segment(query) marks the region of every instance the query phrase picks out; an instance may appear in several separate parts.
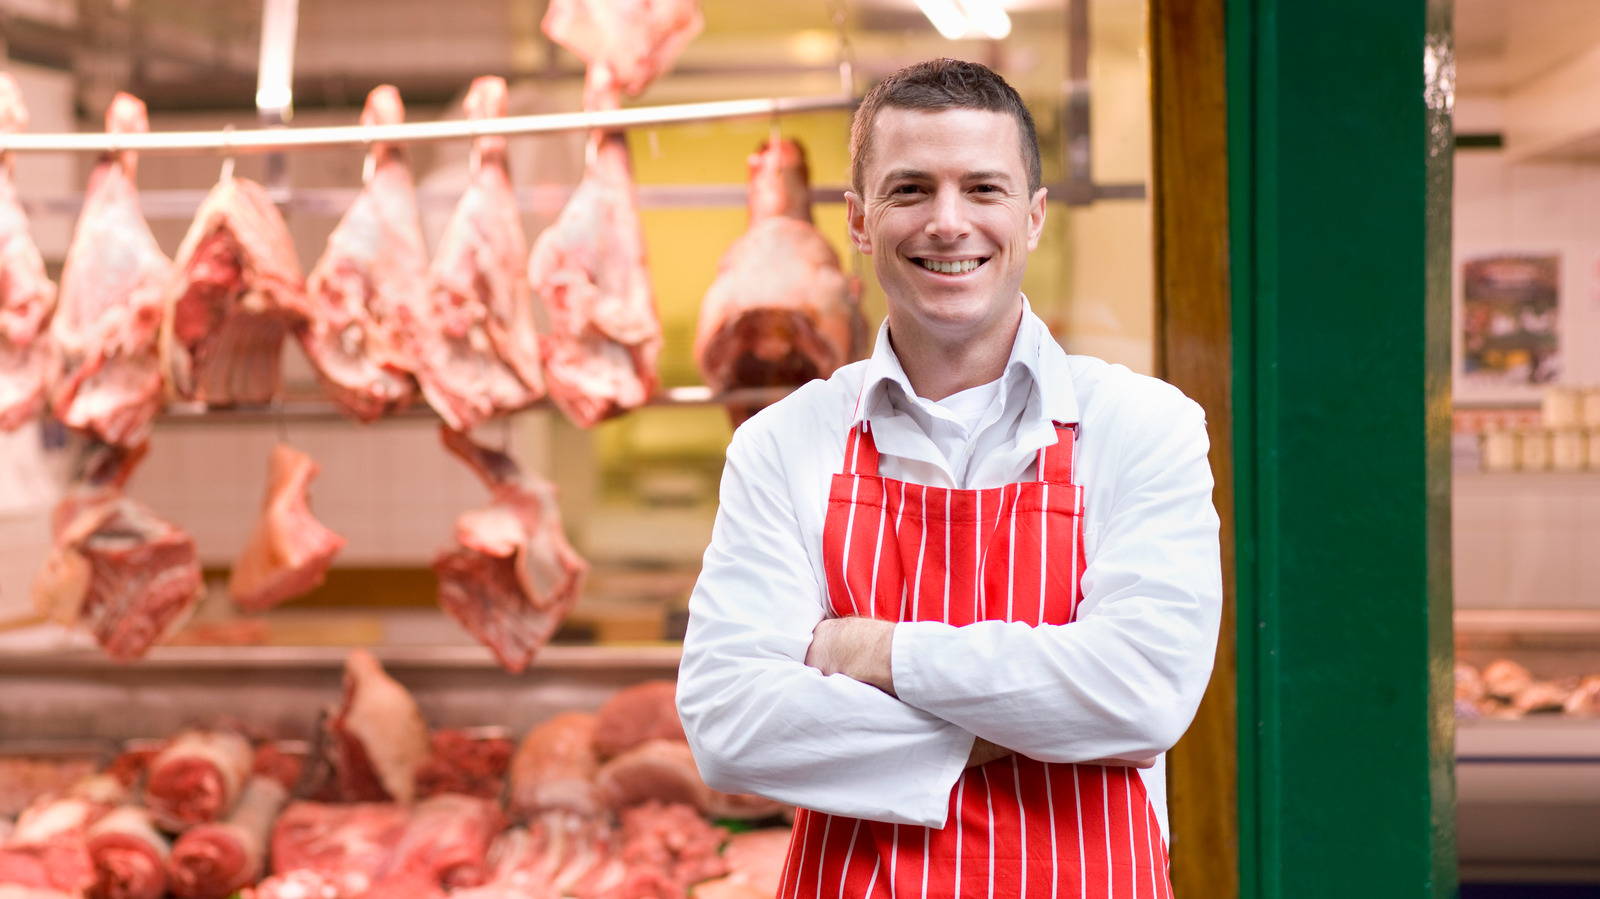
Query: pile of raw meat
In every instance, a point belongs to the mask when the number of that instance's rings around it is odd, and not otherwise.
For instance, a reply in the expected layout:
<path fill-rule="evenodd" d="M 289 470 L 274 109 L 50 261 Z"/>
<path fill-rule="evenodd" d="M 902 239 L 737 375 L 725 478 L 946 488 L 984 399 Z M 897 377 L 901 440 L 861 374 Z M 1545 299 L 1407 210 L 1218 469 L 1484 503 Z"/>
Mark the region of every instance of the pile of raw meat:
<path fill-rule="evenodd" d="M 1469 664 L 1458 662 L 1455 667 L 1455 707 L 1457 716 L 1464 718 L 1520 718 L 1530 714 L 1562 714 L 1582 716 L 1600 715 L 1600 673 L 1554 680 L 1539 680 L 1522 664 L 1504 658 L 1491 661 L 1481 671 Z"/>
<path fill-rule="evenodd" d="M 774 897 L 790 832 L 777 818 L 786 809 L 760 798 L 714 793 L 699 780 L 676 719 L 671 682 L 652 682 L 620 691 L 596 712 L 564 712 L 534 728 L 518 742 L 455 730 L 428 731 L 412 697 L 365 652 L 356 651 L 347 662 L 344 696 L 316 727 L 310 753 L 285 753 L 280 743 L 252 738 L 238 727 L 195 728 L 118 757 L 106 769 L 29 801 L 14 821 L 0 819 L 0 896 L 217 899 L 237 894 L 258 899 L 352 899 L 378 897 L 645 899 Z"/>

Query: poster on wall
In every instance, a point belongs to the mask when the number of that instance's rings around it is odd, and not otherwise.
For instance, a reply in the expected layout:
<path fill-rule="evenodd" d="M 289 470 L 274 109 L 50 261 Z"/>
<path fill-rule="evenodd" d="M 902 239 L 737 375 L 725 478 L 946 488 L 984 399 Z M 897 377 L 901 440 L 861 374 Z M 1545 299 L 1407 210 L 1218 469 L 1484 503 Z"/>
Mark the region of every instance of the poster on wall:
<path fill-rule="evenodd" d="M 1503 402 L 1538 401 L 1544 387 L 1558 382 L 1561 365 L 1559 331 L 1561 267 L 1560 254 L 1504 253 L 1472 257 L 1462 263 L 1460 273 L 1460 304 L 1458 314 L 1456 393 L 1457 401 Z"/>

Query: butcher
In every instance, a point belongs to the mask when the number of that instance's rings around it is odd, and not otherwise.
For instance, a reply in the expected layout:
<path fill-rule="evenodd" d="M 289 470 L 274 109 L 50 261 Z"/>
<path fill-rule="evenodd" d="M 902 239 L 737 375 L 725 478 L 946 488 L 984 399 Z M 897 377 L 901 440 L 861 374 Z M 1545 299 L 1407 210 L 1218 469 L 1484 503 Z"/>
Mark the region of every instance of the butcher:
<path fill-rule="evenodd" d="M 763 795 L 798 807 L 779 896 L 1169 897 L 1163 755 L 1190 725 L 1212 668 L 1222 601 L 1219 540 L 1202 409 L 1168 384 L 1090 357 L 1066 355 L 1020 291 L 1028 254 L 1037 248 L 1047 212 L 1034 124 L 1018 93 L 985 66 L 939 59 L 900 70 L 869 92 L 856 113 L 850 138 L 852 190 L 846 195 L 850 239 L 872 263 L 888 305 L 872 356 L 804 386 L 739 427 L 728 449 L 716 525 L 691 602 L 676 700 L 699 770 L 714 789 Z"/>

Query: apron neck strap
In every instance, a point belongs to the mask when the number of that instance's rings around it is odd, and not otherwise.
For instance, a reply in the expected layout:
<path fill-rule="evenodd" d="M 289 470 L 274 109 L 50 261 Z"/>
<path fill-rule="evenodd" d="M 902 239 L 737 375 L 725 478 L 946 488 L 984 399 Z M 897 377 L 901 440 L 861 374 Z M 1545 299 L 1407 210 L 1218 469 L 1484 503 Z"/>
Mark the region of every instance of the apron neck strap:
<path fill-rule="evenodd" d="M 1054 422 L 1058 438 L 1055 444 L 1041 448 L 1038 455 L 1038 477 L 1041 482 L 1073 484 L 1073 466 L 1078 423 L 1068 423 Z"/>
<path fill-rule="evenodd" d="M 879 453 L 869 432 L 870 426 L 868 420 L 862 420 L 858 426 L 851 429 L 846 450 L 845 469 L 857 475 L 877 476 L 879 472 Z"/>

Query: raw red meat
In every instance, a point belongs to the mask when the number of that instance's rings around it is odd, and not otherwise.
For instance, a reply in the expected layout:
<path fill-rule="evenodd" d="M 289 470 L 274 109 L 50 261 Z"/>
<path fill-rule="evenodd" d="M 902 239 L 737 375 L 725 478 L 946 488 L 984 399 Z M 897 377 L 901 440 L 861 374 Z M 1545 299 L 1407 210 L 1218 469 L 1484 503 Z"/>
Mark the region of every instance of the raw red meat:
<path fill-rule="evenodd" d="M 339 798 L 345 801 L 378 801 L 390 799 L 407 806 L 415 796 L 415 774 L 428 755 L 427 728 L 415 700 L 406 689 L 386 673 L 379 662 L 367 651 L 357 647 L 348 654 L 345 666 L 343 704 L 328 726 L 335 750 L 335 765 Z"/>
<path fill-rule="evenodd" d="M 644 242 L 624 134 L 595 132 L 589 139 L 589 158 L 584 178 L 556 220 L 537 240 L 529 260 L 528 276 L 547 313 L 551 329 L 540 338 L 550 397 L 574 423 L 585 428 L 647 402 L 657 384 L 657 362 L 663 343 L 646 262 Z M 591 96 L 610 97 L 595 104 L 614 109 L 614 94 L 591 84 Z"/>
<path fill-rule="evenodd" d="M 445 447 L 474 468 L 491 492 L 492 506 L 463 514 L 456 523 L 457 547 L 442 552 L 432 563 L 439 578 L 439 604 L 478 640 L 488 646 L 503 667 L 519 673 L 549 639 L 580 596 L 587 566 L 564 538 L 554 485 L 520 469 L 508 455 L 476 444 L 465 435 L 444 427 L 440 432 Z"/>
<path fill-rule="evenodd" d="M 688 745 L 678 740 L 657 739 L 644 742 L 602 765 L 595 777 L 596 789 L 612 809 L 622 809 L 653 800 L 662 802 L 686 804 L 713 818 L 759 819 L 778 814 L 783 808 L 781 804 L 761 797 L 745 794 L 728 794 L 713 790 L 701 778 Z"/>
<path fill-rule="evenodd" d="M 167 882 L 165 864 L 170 852 L 169 840 L 155 829 L 146 809 L 126 804 L 112 810 L 88 829 L 86 837 L 97 880 L 89 892 L 92 899 L 159 899 L 166 895 Z"/>
<path fill-rule="evenodd" d="M 675 706 L 675 681 L 655 680 L 620 689 L 609 698 L 597 712 L 594 735 L 594 748 L 600 759 L 610 759 L 648 740 L 659 739 L 686 741 L 686 737 Z"/>
<path fill-rule="evenodd" d="M 511 740 L 500 737 L 477 737 L 465 731 L 453 729 L 441 729 L 429 734 L 430 755 L 416 774 L 417 797 L 424 798 L 443 793 L 454 793 L 497 800 L 504 791 L 507 770 L 513 749 Z"/>
<path fill-rule="evenodd" d="M 130 150 L 103 156 L 90 176 L 83 208 L 62 272 L 59 300 L 50 331 L 61 355 L 61 368 L 52 388 L 51 404 L 58 420 L 110 444 L 132 447 L 143 443 L 162 404 L 162 380 L 157 345 L 162 316 L 162 294 L 171 274 L 171 263 L 159 248 L 140 211 L 134 181 L 136 155 Z M 133 133 L 149 131 L 144 104 L 129 94 L 117 93 L 106 113 L 108 133 Z"/>
<path fill-rule="evenodd" d="M 87 829 L 109 810 L 107 804 L 87 798 L 69 795 L 65 797 L 41 797 L 23 811 L 6 843 L 0 847 L 0 884 L 59 891 L 75 896 L 80 895 L 95 883 L 96 876 L 86 840 Z"/>
<path fill-rule="evenodd" d="M 595 750 L 596 716 L 588 713 L 573 711 L 558 714 L 532 729 L 524 736 L 511 763 L 511 787 L 508 808 L 512 815 L 521 819 L 530 819 L 552 810 L 563 810 L 582 815 L 594 815 L 602 806 L 592 782 L 599 765 Z"/>
<path fill-rule="evenodd" d="M 48 322 L 56 306 L 56 287 L 47 277 L 41 254 L 31 236 L 28 220 L 18 201 L 12 178 L 11 154 L 0 154 L 0 431 L 13 430 L 37 418 L 45 404 L 49 382 L 57 364 L 54 345 L 47 335 Z M 0 71 L 0 133 L 16 133 L 26 128 L 28 114 L 16 83 L 10 75 Z"/>
<path fill-rule="evenodd" d="M 779 889 L 792 831 L 788 828 L 764 828 L 731 835 L 722 851 L 722 856 L 732 876 L 742 877 L 767 896 L 776 896 Z"/>
<path fill-rule="evenodd" d="M 228 177 L 219 182 L 206 197 L 176 255 L 174 276 L 166 291 L 161 347 L 164 370 L 177 398 L 215 405 L 270 402 L 279 394 L 281 345 L 288 331 L 310 319 L 303 275 L 287 225 L 263 188 L 251 180 Z"/>
<path fill-rule="evenodd" d="M 574 890 L 579 899 L 683 899 L 693 884 L 725 874 L 728 868 L 718 853 L 727 833 L 709 824 L 695 809 L 685 805 L 653 801 L 621 812 L 621 845 L 619 856 L 626 869 L 622 882 L 613 886 L 591 886 Z"/>
<path fill-rule="evenodd" d="M 395 880 L 404 881 L 413 879 L 440 887 L 452 888 L 476 886 L 488 880 L 487 854 L 492 840 L 502 830 L 505 823 L 496 801 L 457 794 L 441 794 L 419 802 L 412 810 L 410 820 L 376 885 Z"/>
<path fill-rule="evenodd" d="M 718 275 L 702 302 L 693 352 L 706 383 L 718 392 L 747 387 L 788 386 L 830 376 L 837 367 L 851 360 L 866 342 L 866 325 L 859 308 L 859 281 L 842 273 L 837 253 L 812 223 L 807 165 L 803 150 L 794 140 L 770 141 L 750 157 L 749 229 L 723 254 Z M 729 408 L 737 424 L 760 407 Z"/>
<path fill-rule="evenodd" d="M 416 351 L 410 340 L 411 323 L 424 320 L 427 303 L 427 259 L 410 171 L 400 146 L 378 142 L 372 146 L 367 160 L 371 172 L 363 191 L 330 236 L 324 255 L 309 275 L 306 285 L 313 318 L 300 334 L 303 347 L 330 398 L 345 411 L 365 422 L 410 404 L 416 392 L 411 376 Z M 405 116 L 397 89 L 384 84 L 370 93 L 360 122 L 365 125 L 399 124 Z"/>
<path fill-rule="evenodd" d="M 324 899 L 319 887 L 327 885 L 336 899 L 357 899 L 364 896 L 389 859 L 406 828 L 409 817 L 407 810 L 391 803 L 371 803 L 332 805 L 309 802 L 292 802 L 283 811 L 273 829 L 271 855 L 274 876 L 257 887 L 258 898 L 293 899 L 292 886 L 314 887 L 316 891 L 297 894 L 302 898 Z"/>
<path fill-rule="evenodd" d="M 192 729 L 181 733 L 151 762 L 144 791 L 145 802 L 157 824 L 169 832 L 180 832 L 198 824 L 219 820 L 230 814 L 252 772 L 254 753 L 247 738 L 231 730 Z"/>
<path fill-rule="evenodd" d="M 263 873 L 268 840 L 274 822 L 287 799 L 287 790 L 274 779 L 257 776 L 249 780 L 234 811 L 223 821 L 199 825 L 183 833 L 174 844 L 167 868 L 172 893 L 182 899 L 221 899 L 259 879 Z"/>
<path fill-rule="evenodd" d="M 304 753 L 288 752 L 271 742 L 265 742 L 255 747 L 252 765 L 252 775 L 271 778 L 288 790 L 293 790 L 298 783 L 303 773 L 306 761 Z"/>
<path fill-rule="evenodd" d="M 31 590 L 37 610 L 65 625 L 81 625 L 88 629 L 112 659 L 123 662 L 141 656 L 190 609 L 201 593 L 202 579 L 194 539 L 137 502 L 122 495 L 122 486 L 144 452 L 143 445 L 130 449 L 95 443 L 87 447 L 77 465 L 78 471 L 53 517 L 54 544 Z"/>
<path fill-rule="evenodd" d="M 698 0 L 551 0 L 541 26 L 545 34 L 583 59 L 592 68 L 601 64 L 611 70 L 622 88 L 635 97 L 651 82 L 667 71 L 680 52 L 702 30 L 703 22 Z"/>
<path fill-rule="evenodd" d="M 531 293 L 522 267 L 528 250 L 506 160 L 504 136 L 477 137 L 472 150 L 470 183 L 443 234 L 430 270 L 433 324 L 421 342 L 421 366 L 416 373 L 424 395 L 450 428 L 464 431 L 493 416 L 525 407 L 545 394 L 537 336 L 534 326 Z M 508 103 L 504 79 L 487 75 L 474 81 L 464 103 L 469 119 L 504 117 Z"/>
<path fill-rule="evenodd" d="M 313 518 L 308 503 L 309 484 L 319 468 L 309 456 L 284 443 L 276 445 L 271 459 L 267 493 L 261 517 L 231 573 L 228 591 L 239 608 L 261 612 L 279 603 L 304 594 L 320 585 L 334 556 L 345 546 L 345 540 Z"/>

